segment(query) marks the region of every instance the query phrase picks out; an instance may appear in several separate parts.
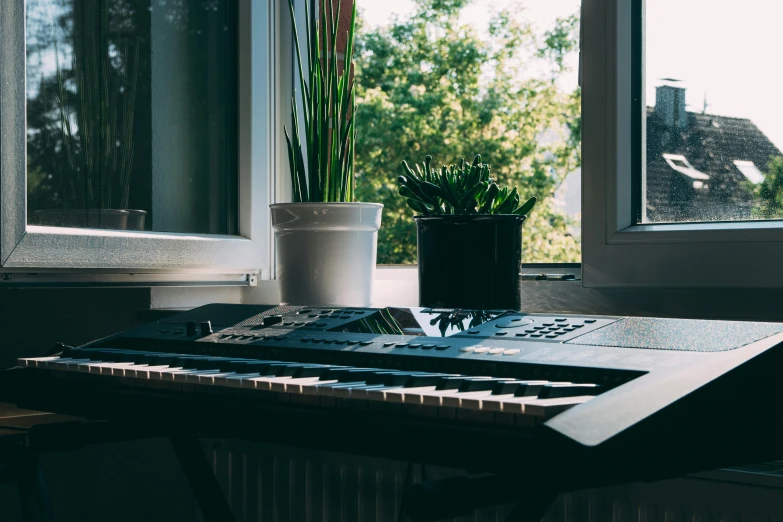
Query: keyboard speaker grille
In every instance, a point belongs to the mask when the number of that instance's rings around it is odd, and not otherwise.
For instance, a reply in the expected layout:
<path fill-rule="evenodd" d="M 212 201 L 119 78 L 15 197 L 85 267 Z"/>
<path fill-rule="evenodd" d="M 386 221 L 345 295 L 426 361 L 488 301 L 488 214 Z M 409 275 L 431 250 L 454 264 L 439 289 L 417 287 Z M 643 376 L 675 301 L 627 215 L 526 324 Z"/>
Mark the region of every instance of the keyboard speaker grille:
<path fill-rule="evenodd" d="M 211 321 L 213 326 L 224 327 L 234 325 L 255 317 L 262 316 L 267 312 L 280 307 L 267 305 L 216 304 L 207 305 L 179 314 L 161 320 L 161 323 L 172 324 L 184 324 L 190 321 L 198 322 Z"/>
<path fill-rule="evenodd" d="M 692 320 L 630 317 L 610 324 L 604 327 L 568 341 L 567 344 L 664 350 L 704 352 L 718 352 L 732 350 L 779 333 L 783 331 L 783 324 L 754 322 Z"/>

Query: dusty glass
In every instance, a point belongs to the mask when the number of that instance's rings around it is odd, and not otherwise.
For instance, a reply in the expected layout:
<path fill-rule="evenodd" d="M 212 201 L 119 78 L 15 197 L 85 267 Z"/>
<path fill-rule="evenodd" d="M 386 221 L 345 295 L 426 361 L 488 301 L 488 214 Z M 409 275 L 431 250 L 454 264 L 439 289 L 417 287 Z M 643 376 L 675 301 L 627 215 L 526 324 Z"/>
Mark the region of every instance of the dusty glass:
<path fill-rule="evenodd" d="M 776 20 L 783 14 L 783 4 L 761 0 L 746 0 L 740 9 L 719 8 L 711 0 L 657 0 L 646 3 L 645 90 L 646 157 L 643 168 L 641 221 L 651 223 L 783 219 L 783 112 L 779 92 L 781 73 L 769 58 L 783 51 Z"/>

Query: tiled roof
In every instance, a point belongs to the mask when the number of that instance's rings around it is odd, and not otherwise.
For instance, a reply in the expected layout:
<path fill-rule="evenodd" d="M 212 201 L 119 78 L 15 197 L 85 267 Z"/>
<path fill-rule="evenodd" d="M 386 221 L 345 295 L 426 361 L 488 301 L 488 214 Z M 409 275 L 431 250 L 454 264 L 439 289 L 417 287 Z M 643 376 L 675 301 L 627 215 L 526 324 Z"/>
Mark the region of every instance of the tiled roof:
<path fill-rule="evenodd" d="M 687 128 L 679 129 L 665 125 L 656 114 L 654 108 L 647 108 L 647 135 L 646 204 L 647 220 L 652 222 L 736 220 L 749 217 L 751 197 L 747 187 L 747 179 L 734 164 L 735 160 L 751 161 L 764 173 L 771 156 L 783 155 L 751 121 L 746 119 L 687 112 Z M 684 156 L 694 169 L 711 177 L 702 188 L 695 188 L 699 181 L 675 169 L 664 158 L 664 154 Z"/>

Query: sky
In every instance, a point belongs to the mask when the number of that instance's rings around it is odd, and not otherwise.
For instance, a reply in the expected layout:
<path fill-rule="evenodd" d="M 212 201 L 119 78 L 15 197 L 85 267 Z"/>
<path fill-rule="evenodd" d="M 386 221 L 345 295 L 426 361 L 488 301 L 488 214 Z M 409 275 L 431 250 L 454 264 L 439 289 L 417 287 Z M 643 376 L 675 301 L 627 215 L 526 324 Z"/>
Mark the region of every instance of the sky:
<path fill-rule="evenodd" d="M 662 78 L 675 78 L 684 81 L 688 111 L 703 112 L 705 93 L 708 101 L 707 112 L 711 114 L 749 118 L 766 134 L 777 147 L 783 150 L 783 67 L 781 67 L 783 2 L 764 0 L 744 0 L 739 4 L 725 0 L 648 0 L 647 4 L 646 87 L 647 105 L 654 105 L 655 87 Z M 551 25 L 556 18 L 576 12 L 581 2 L 577 0 L 475 0 L 462 17 L 480 27 L 486 27 L 492 12 L 511 4 L 523 4 L 542 30 Z M 414 5 L 413 0 L 358 0 L 358 5 L 370 26 L 388 25 L 393 14 L 404 16 L 412 12 Z M 577 85 L 576 64 L 572 63 L 574 71 L 560 81 L 564 87 Z"/>

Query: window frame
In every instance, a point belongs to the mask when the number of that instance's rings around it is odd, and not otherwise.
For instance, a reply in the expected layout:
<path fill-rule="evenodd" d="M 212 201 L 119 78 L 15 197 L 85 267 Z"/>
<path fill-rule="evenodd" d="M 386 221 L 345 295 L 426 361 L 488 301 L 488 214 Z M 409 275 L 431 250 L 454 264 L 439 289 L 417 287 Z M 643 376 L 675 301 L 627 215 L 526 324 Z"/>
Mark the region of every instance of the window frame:
<path fill-rule="evenodd" d="M 783 288 L 783 275 L 778 268 L 777 260 L 783 257 L 783 221 L 763 221 L 663 224 L 636 224 L 643 215 L 644 185 L 640 171 L 645 163 L 644 98 L 644 0 L 582 0 L 582 35 L 583 197 L 582 250 L 583 286 L 593 288 L 649 287 L 672 288 Z"/>
<path fill-rule="evenodd" d="M 238 236 L 228 235 L 121 231 L 33 226 L 27 224 L 25 0 L 7 0 L 0 7 L 0 116 L 0 267 L 4 272 L 25 271 L 36 269 L 132 272 L 137 275 L 147 272 L 198 273 L 261 273 L 262 278 L 268 278 L 271 265 L 273 236 L 267 209 L 274 196 L 274 176 L 270 175 L 278 164 L 277 124 L 278 66 L 278 2 L 238 2 L 239 89 L 238 176 Z"/>

